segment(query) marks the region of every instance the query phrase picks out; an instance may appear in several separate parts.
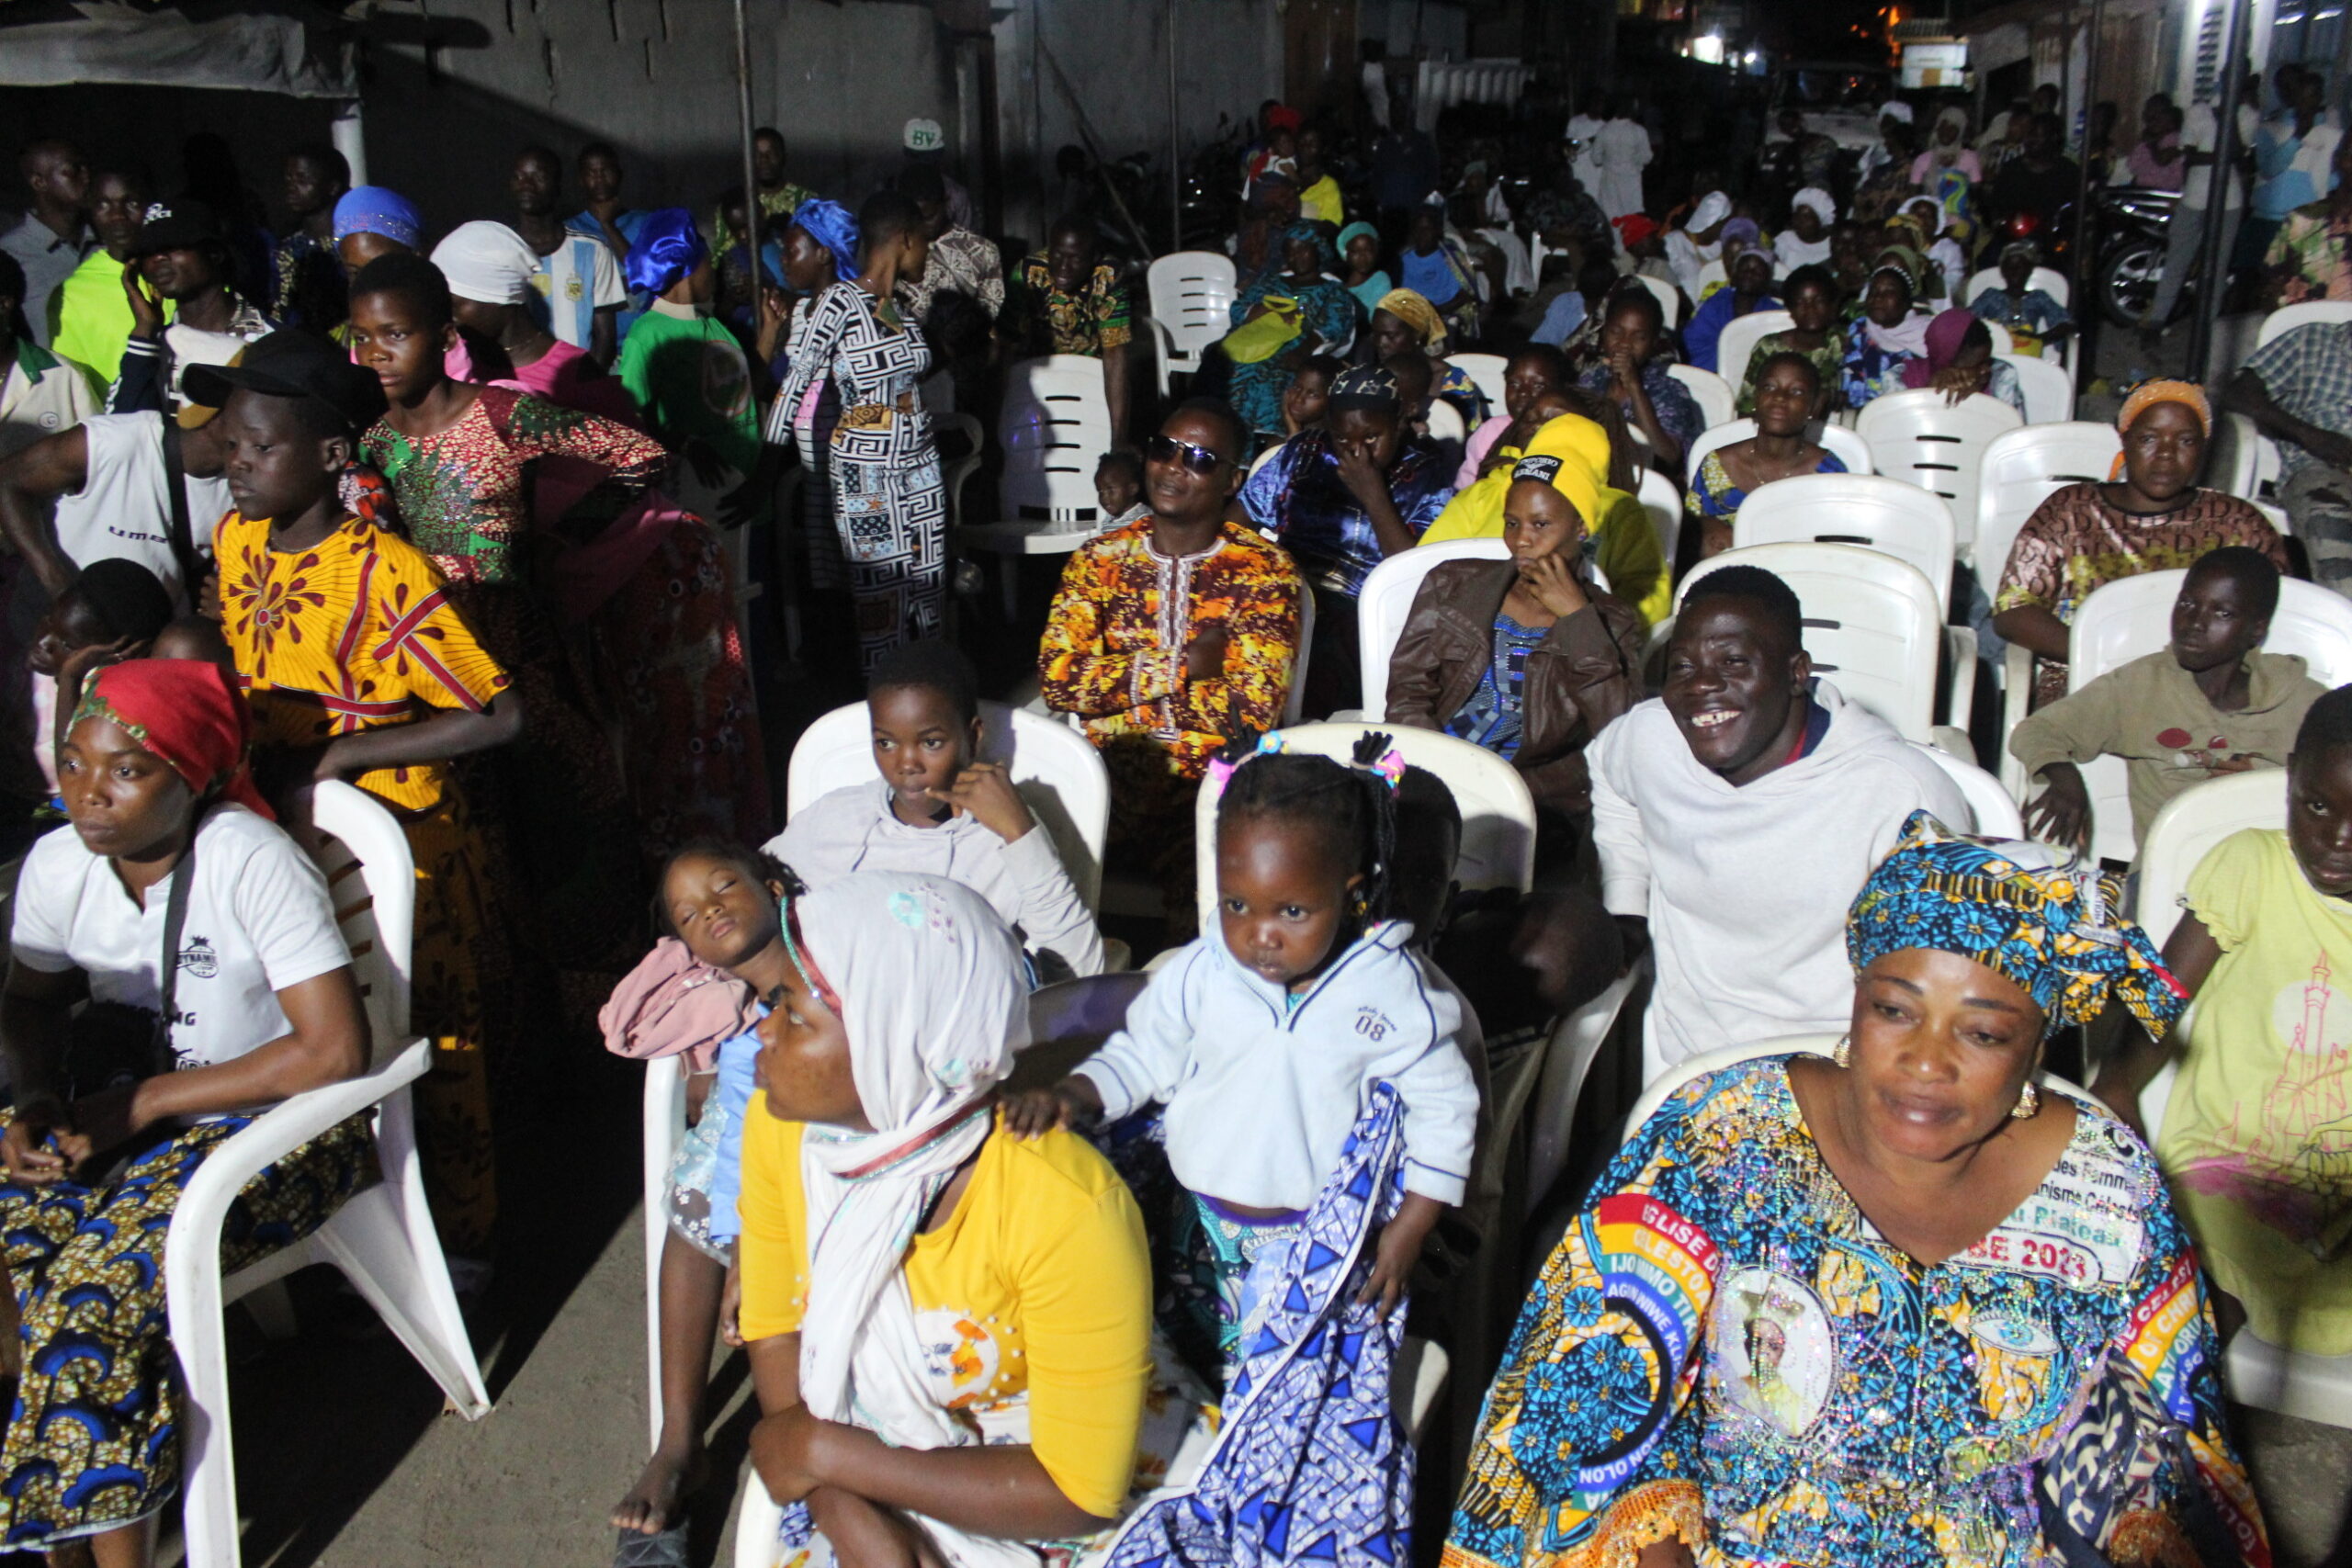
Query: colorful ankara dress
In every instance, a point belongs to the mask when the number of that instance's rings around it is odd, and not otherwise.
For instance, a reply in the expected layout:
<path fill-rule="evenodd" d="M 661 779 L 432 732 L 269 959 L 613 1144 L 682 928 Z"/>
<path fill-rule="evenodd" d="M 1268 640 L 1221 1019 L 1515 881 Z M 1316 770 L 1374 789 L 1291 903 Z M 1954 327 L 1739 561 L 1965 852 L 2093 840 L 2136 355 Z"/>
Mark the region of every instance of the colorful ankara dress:
<path fill-rule="evenodd" d="M 232 512 L 214 531 L 223 629 L 254 716 L 256 749 L 311 750 L 339 737 L 417 722 L 447 708 L 480 712 L 509 686 L 509 679 L 451 604 L 433 563 L 410 543 L 352 517 L 318 546 L 296 552 L 271 548 L 268 523 Z M 496 1209 L 484 998 L 511 985 L 511 964 L 480 837 L 449 767 L 435 763 L 372 772 L 351 781 L 391 810 L 409 840 L 418 878 L 412 971 L 413 1026 L 434 1041 L 433 1065 L 415 1097 L 431 1198 L 446 1246 L 464 1257 L 487 1257 Z"/>
<path fill-rule="evenodd" d="M 1353 341 L 1358 312 L 1356 300 L 1342 284 L 1321 273 L 1303 279 L 1290 275 L 1279 252 L 1276 260 L 1244 286 L 1228 310 L 1232 325 L 1238 328 L 1261 303 L 1273 313 L 1283 300 L 1295 308 L 1298 331 L 1286 346 L 1253 362 L 1234 364 L 1228 390 L 1231 402 L 1254 433 L 1283 433 L 1282 396 L 1298 365 L 1308 353 L 1344 355 Z M 1300 223 L 1284 231 L 1283 252 L 1292 242 L 1304 241 L 1316 245 L 1323 268 L 1337 265 L 1337 258 L 1314 225 Z"/>
<path fill-rule="evenodd" d="M 788 446 L 797 437 L 813 458 L 814 392 L 821 382 L 831 382 L 842 410 L 824 450 L 838 538 L 823 555 L 812 555 L 812 581 L 820 589 L 838 585 L 830 559 L 843 558 L 855 611 L 861 668 L 865 671 L 902 642 L 942 636 L 946 570 L 946 505 L 932 425 L 918 387 L 931 368 L 931 350 L 919 329 L 902 321 L 895 301 L 876 302 L 854 281 L 829 287 L 794 324 L 790 350 L 792 368 L 773 406 L 765 432 L 769 444 Z"/>
<path fill-rule="evenodd" d="M 1702 530 L 1712 525 L 1728 533 L 1749 493 L 1737 486 L 1723 464 L 1720 448 L 1703 457 L 1684 497 L 1685 516 L 1695 518 Z M 1847 473 L 1841 459 L 1825 448 L 1822 460 L 1814 471 L 1819 473 Z"/>
<path fill-rule="evenodd" d="M 1488 1400 L 1444 1555 L 1448 1567 L 1629 1564 L 1645 1544 L 1679 1535 L 1704 1568 L 1856 1563 L 1880 1568 L 2036 1568 L 2061 1561 L 2050 1521 L 2064 1519 L 2065 1545 L 2121 1567 L 2267 1562 L 2256 1506 L 2226 1438 L 2213 1331 L 2192 1252 L 2150 1155 L 2104 1111 L 2079 1101 L 2072 1141 L 2041 1185 L 1970 1250 L 1926 1268 L 1878 1235 L 1822 1158 L 1790 1086 L 1787 1057 L 1766 1057 L 1689 1083 L 1633 1135 L 1554 1254 L 1530 1296 Z"/>
<path fill-rule="evenodd" d="M 482 388 L 469 409 L 445 431 L 413 441 L 381 421 L 362 436 L 363 457 L 387 477 L 412 539 L 444 576 L 447 598 L 524 701 L 524 733 L 514 744 L 462 763 L 468 806 L 489 842 L 496 882 L 529 959 L 556 978 L 565 1016 L 585 1024 L 635 960 L 638 919 L 635 840 L 617 762 L 586 694 L 591 690 L 529 576 L 526 471 L 548 456 L 584 459 L 607 470 L 607 480 L 576 505 L 560 532 L 592 538 L 665 470 L 670 457 L 656 441 L 624 426 L 500 388 Z"/>
<path fill-rule="evenodd" d="M 2196 490 L 2183 505 L 2154 516 L 2128 513 L 2109 502 L 2100 484 L 2086 482 L 2069 485 L 2048 498 L 2028 519 L 2012 547 L 1992 605 L 1996 614 L 2024 605 L 2041 605 L 2068 625 L 2090 593 L 2104 583 L 2147 572 L 2185 568 L 2213 548 L 2233 544 L 2260 549 L 2285 573 L 2290 568 L 2282 542 L 2267 519 L 2248 502 L 2214 490 Z M 2064 660 L 2037 659 L 2036 705 L 2064 697 L 2068 686 Z"/>
<path fill-rule="evenodd" d="M 1025 256 L 1015 277 L 1009 279 L 999 327 L 1012 352 L 1020 358 L 1064 353 L 1099 358 L 1125 346 L 1132 338 L 1131 302 L 1114 267 L 1107 262 L 1097 265 L 1081 290 L 1065 293 L 1055 286 L 1047 253 L 1041 250 Z"/>
<path fill-rule="evenodd" d="M 1044 695 L 1053 710 L 1079 716 L 1111 773 L 1113 852 L 1136 856 L 1161 872 L 1171 915 L 1188 919 L 1193 909 L 1193 801 L 1210 758 L 1238 730 L 1267 731 L 1280 727 L 1296 649 L 1302 581 L 1287 555 L 1250 530 L 1227 522 L 1206 551 L 1180 558 L 1161 553 L 1149 517 L 1095 537 L 1072 554 L 1048 616 L 1039 656 Z M 1222 676 L 1196 682 L 1184 675 L 1184 651 L 1197 632 L 1214 625 L 1224 628 L 1229 640 Z"/>

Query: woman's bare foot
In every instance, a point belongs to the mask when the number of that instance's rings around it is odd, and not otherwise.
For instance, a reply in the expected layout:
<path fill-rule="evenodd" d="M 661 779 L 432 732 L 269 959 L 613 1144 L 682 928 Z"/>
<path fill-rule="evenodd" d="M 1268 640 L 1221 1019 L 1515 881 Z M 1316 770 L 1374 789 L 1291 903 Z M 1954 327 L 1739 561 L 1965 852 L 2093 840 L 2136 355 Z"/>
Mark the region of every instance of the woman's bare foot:
<path fill-rule="evenodd" d="M 678 1520 L 682 1497 L 702 1483 L 706 1467 L 705 1455 L 698 1444 L 690 1450 L 665 1445 L 655 1451 L 634 1485 L 616 1506 L 610 1519 L 615 1528 L 656 1535 Z"/>

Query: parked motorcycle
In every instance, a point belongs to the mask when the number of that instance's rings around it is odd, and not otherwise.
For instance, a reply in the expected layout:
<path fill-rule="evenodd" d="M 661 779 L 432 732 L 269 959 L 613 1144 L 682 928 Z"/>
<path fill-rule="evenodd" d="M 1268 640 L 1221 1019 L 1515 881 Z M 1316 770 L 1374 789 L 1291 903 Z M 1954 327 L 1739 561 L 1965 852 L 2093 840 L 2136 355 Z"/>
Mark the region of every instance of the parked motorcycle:
<path fill-rule="evenodd" d="M 2177 193 L 2138 186 L 2106 187 L 2097 195 L 2099 238 L 2093 288 L 2100 312 L 2108 323 L 2125 328 L 2139 327 L 2152 305 L 2163 273 L 2178 197 Z M 2180 291 L 2165 326 L 2190 314 L 2199 282 L 2193 273 Z"/>

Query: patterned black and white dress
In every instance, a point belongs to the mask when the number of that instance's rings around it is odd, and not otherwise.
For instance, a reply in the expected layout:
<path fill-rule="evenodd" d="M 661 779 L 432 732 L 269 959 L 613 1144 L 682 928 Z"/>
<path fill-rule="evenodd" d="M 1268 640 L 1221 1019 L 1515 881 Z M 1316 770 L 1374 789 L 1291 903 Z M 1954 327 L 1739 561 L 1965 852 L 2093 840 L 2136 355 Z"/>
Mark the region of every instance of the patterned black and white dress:
<path fill-rule="evenodd" d="M 931 371 L 931 352 L 919 328 L 901 321 L 894 303 L 876 304 L 855 282 L 836 283 L 797 311 L 788 347 L 792 368 L 771 410 L 764 439 L 779 446 L 811 438 L 819 383 L 831 380 L 841 408 L 823 452 L 804 454 L 830 475 L 835 536 L 855 606 L 862 671 L 904 641 L 942 636 L 945 578 L 946 511 L 935 445 L 918 384 Z M 819 586 L 826 586 L 820 555 Z"/>

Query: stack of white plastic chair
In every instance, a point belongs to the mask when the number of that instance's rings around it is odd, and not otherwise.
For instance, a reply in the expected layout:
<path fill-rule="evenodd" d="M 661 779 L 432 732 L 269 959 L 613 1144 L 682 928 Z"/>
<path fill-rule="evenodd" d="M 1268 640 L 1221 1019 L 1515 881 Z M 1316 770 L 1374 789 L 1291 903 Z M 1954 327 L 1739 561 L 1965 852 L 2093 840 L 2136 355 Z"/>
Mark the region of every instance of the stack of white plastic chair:
<path fill-rule="evenodd" d="M 1823 424 L 1816 442 L 1837 458 L 1849 474 L 1870 474 L 1875 471 L 1870 448 L 1854 429 L 1834 423 Z M 1753 418 L 1740 418 L 1707 428 L 1691 445 L 1685 456 L 1685 471 L 1695 476 L 1705 457 L 1724 446 L 1756 436 L 1759 429 Z"/>
<path fill-rule="evenodd" d="M 2286 777 L 2282 771 L 2262 769 L 2202 783 L 2167 803 L 2153 821 L 2138 867 L 2137 918 L 2159 947 L 2167 940 L 2182 913 L 2180 902 L 2192 874 L 2209 852 L 2240 830 L 2285 829 L 2288 813 Z M 2293 1352 L 2242 1327 L 2226 1347 L 2223 1371 L 2230 1396 L 2240 1403 L 2337 1427 L 2352 1427 L 2352 1356 L 2329 1357 Z M 2152 1145 L 2158 1138 L 2177 1069 L 2168 1063 L 2142 1093 L 2139 1110 Z M 2199 1009 L 2194 1004 L 2166 1037 L 2176 1054 L 2193 1049 Z"/>
<path fill-rule="evenodd" d="M 1984 453 L 1993 440 L 2024 423 L 2015 409 L 1983 393 L 1949 405 L 1943 394 L 1930 389 L 1891 393 L 1871 400 L 1860 410 L 1856 428 L 1871 449 L 1876 473 L 1934 491 L 1950 503 L 1957 525 L 1969 530 L 1977 513 L 1978 474 Z"/>
<path fill-rule="evenodd" d="M 1146 274 L 1150 321 L 1159 347 L 1160 393 L 1167 396 L 1170 373 L 1194 373 L 1201 367 L 1203 352 L 1230 331 L 1230 310 L 1237 288 L 1237 270 L 1232 258 L 1216 252 L 1183 251 L 1161 256 L 1152 261 Z"/>
<path fill-rule="evenodd" d="M 185 1392 L 183 1521 L 187 1562 L 194 1568 L 233 1568 L 241 1562 L 223 1306 L 312 1264 L 331 1264 L 343 1272 L 469 1421 L 488 1414 L 490 1403 L 425 1200 L 409 1089 L 430 1066 L 431 1043 L 408 1032 L 415 874 L 406 835 L 383 807 L 350 784 L 333 780 L 316 787 L 312 820 L 329 842 L 321 861 L 364 996 L 372 1039 L 371 1066 L 356 1077 L 297 1095 L 260 1114 L 206 1159 L 187 1182 L 166 1235 L 164 1267 L 170 1331 Z M 372 1111 L 380 1181 L 356 1193 L 311 1235 L 222 1280 L 220 1251 L 222 1223 L 240 1192 L 259 1172 L 348 1118 Z"/>
<path fill-rule="evenodd" d="M 1717 339 L 1717 372 L 1736 389 L 1743 378 L 1758 343 L 1768 334 L 1794 329 L 1793 316 L 1786 310 L 1775 309 L 1756 310 L 1727 322 Z"/>

